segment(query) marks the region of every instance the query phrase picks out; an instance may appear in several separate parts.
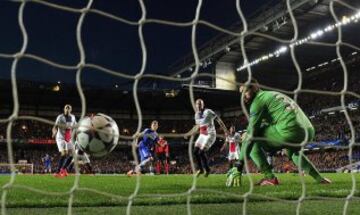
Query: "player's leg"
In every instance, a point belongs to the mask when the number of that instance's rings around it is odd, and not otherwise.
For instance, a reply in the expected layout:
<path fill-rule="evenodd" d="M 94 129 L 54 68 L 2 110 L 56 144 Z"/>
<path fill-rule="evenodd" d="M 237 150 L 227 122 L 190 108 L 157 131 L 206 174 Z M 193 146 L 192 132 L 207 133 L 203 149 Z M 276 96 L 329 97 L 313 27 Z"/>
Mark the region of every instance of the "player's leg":
<path fill-rule="evenodd" d="M 85 163 L 84 165 L 86 173 L 89 174 L 93 174 L 94 176 L 95 172 L 94 174 L 92 167 L 90 163 Z"/>
<path fill-rule="evenodd" d="M 253 147 L 250 153 L 250 157 L 251 159 L 255 164 L 261 173 L 264 174 L 264 178 L 267 179 L 271 179 L 275 178 L 275 174 L 274 176 L 272 169 L 272 166 L 268 163 L 266 155 L 262 147 L 260 146 L 266 144 L 263 142 L 255 142 L 253 145 Z"/>
<path fill-rule="evenodd" d="M 240 186 L 241 184 L 241 180 L 243 168 L 242 164 L 239 161 L 239 156 L 240 152 L 238 148 L 235 153 L 229 153 L 229 163 L 233 164 L 232 165 L 229 169 L 227 173 L 227 177 L 226 184 L 227 187 L 236 186 Z"/>
<path fill-rule="evenodd" d="M 211 147 L 214 143 L 216 139 L 216 135 L 210 135 L 210 134 L 206 136 L 206 140 L 205 143 L 200 150 L 200 157 L 201 157 L 205 172 L 204 176 L 207 177 L 210 173 L 210 168 L 208 163 L 207 152 Z"/>
<path fill-rule="evenodd" d="M 165 172 L 168 176 L 169 172 L 170 162 L 168 154 L 166 155 L 165 156 Z"/>
<path fill-rule="evenodd" d="M 96 174 L 93 171 L 90 160 L 88 154 L 87 154 L 84 152 L 82 152 L 81 156 L 81 160 L 82 160 L 84 165 L 85 171 L 88 174 Z"/>
<path fill-rule="evenodd" d="M 160 160 L 161 154 L 157 153 L 155 153 L 155 158 L 156 168 L 155 166 L 156 170 L 156 174 L 159 174 L 157 175 L 161 174 L 161 158 Z"/>
<path fill-rule="evenodd" d="M 277 185 L 278 181 L 274 174 L 272 170 L 272 166 L 268 163 L 265 151 L 272 150 L 272 151 L 276 150 L 281 147 L 281 143 L 277 143 L 280 141 L 273 141 L 279 139 L 275 126 L 267 126 L 269 127 L 264 127 L 259 136 L 266 138 L 264 141 L 254 140 L 252 144 L 253 144 L 252 148 L 250 152 L 250 158 L 255 164 L 262 174 L 264 174 L 264 178 L 256 184 L 259 185 Z M 248 150 L 247 145 L 242 144 L 241 148 L 241 152 L 239 156 L 239 160 L 243 160 L 247 150 Z"/>
<path fill-rule="evenodd" d="M 309 159 L 305 155 L 301 156 L 299 152 L 301 143 L 307 138 L 306 142 L 312 141 L 315 135 L 314 128 L 306 122 L 305 122 L 302 127 L 295 128 L 291 129 L 287 132 L 279 132 L 276 127 L 271 127 L 271 129 L 266 130 L 265 136 L 269 139 L 273 147 L 280 146 L 287 149 L 288 157 L 292 160 L 295 165 L 299 167 L 300 161 L 301 159 L 302 168 L 307 174 L 311 175 L 314 179 L 320 183 L 332 183 L 327 179 L 322 177 L 319 172 Z M 291 147 L 282 143 L 298 143 L 299 147 Z M 306 127 L 306 131 L 302 129 Z"/>
<path fill-rule="evenodd" d="M 197 177 L 198 176 L 204 172 L 204 169 L 202 163 L 202 159 L 200 155 L 201 148 L 204 144 L 205 139 L 203 134 L 200 134 L 195 143 L 194 151 L 195 161 L 196 159 L 198 169 L 196 175 L 197 173 Z"/>
<path fill-rule="evenodd" d="M 66 148 L 65 141 L 60 139 L 57 139 L 56 141 L 58 149 L 60 153 L 60 157 L 58 162 L 58 166 L 56 172 L 54 176 L 58 177 L 62 176 L 60 175 L 61 169 L 63 166 L 66 159 Z"/>
<path fill-rule="evenodd" d="M 320 174 L 318 170 L 316 168 L 312 163 L 304 154 L 301 157 L 299 151 L 295 149 L 287 149 L 287 153 L 290 160 L 291 159 L 296 166 L 299 167 L 301 161 L 301 166 L 304 171 L 315 179 L 317 182 L 321 182 L 321 181 L 323 178 Z"/>
<path fill-rule="evenodd" d="M 204 149 L 200 149 L 199 155 L 200 153 L 201 160 L 203 164 L 203 168 L 205 171 L 205 176 L 209 176 L 208 175 L 210 172 L 210 168 L 208 162 L 207 153 L 206 155 L 206 150 Z"/>
<path fill-rule="evenodd" d="M 233 168 L 234 166 L 234 164 L 238 158 L 238 153 L 234 152 L 229 152 L 228 156 L 228 160 L 229 168 L 228 168 L 229 170 Z"/>
<path fill-rule="evenodd" d="M 313 164 L 304 154 L 301 157 L 299 152 L 300 148 L 295 148 L 287 147 L 287 152 L 289 159 L 291 159 L 296 166 L 299 167 L 301 161 L 301 166 L 304 171 L 315 179 L 317 182 L 322 183 L 331 183 L 331 181 L 327 179 L 322 177 L 317 169 Z M 302 131 L 299 131 L 295 134 L 294 135 L 293 142 L 297 142 L 301 143 L 305 138 L 306 137 L 305 132 L 302 128 Z M 313 127 L 308 127 L 307 130 L 307 142 L 312 141 L 315 135 L 315 132 Z"/>
<path fill-rule="evenodd" d="M 139 148 L 140 156 L 140 164 L 135 167 L 135 172 L 138 173 L 142 173 L 144 172 L 144 168 L 150 161 L 151 163 L 152 157 L 151 153 L 149 149 L 145 147 L 141 147 Z"/>
<path fill-rule="evenodd" d="M 154 175 L 153 159 L 150 159 L 149 163 L 148 161 L 149 165 L 149 171 L 150 175 Z"/>
<path fill-rule="evenodd" d="M 71 142 L 66 142 L 66 146 L 67 156 L 65 161 L 64 162 L 62 169 L 62 174 L 65 176 L 69 175 L 68 174 L 69 167 L 71 164 L 73 160 L 74 146 Z"/>

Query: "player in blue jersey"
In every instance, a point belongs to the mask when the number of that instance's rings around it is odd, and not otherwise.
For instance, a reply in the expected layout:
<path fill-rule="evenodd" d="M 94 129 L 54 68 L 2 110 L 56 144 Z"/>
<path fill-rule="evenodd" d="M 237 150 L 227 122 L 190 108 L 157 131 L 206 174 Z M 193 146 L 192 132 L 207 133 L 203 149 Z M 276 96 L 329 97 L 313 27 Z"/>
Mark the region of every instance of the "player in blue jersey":
<path fill-rule="evenodd" d="M 159 125 L 158 121 L 155 120 L 151 122 L 151 126 L 150 128 L 146 128 L 144 131 L 139 134 L 135 135 L 136 138 L 142 137 L 142 139 L 138 144 L 138 150 L 140 157 L 140 161 L 139 165 L 136 166 L 134 170 L 130 170 L 128 173 L 129 176 L 133 174 L 145 173 L 144 172 L 144 167 L 149 163 L 149 167 L 150 173 L 153 173 L 153 167 L 152 163 L 154 155 L 153 156 L 156 143 L 159 141 L 159 137 L 156 131 L 157 131 Z"/>
<path fill-rule="evenodd" d="M 44 173 L 51 173 L 51 166 L 52 158 L 49 154 L 45 154 L 45 155 L 42 159 L 42 161 L 44 165 Z"/>

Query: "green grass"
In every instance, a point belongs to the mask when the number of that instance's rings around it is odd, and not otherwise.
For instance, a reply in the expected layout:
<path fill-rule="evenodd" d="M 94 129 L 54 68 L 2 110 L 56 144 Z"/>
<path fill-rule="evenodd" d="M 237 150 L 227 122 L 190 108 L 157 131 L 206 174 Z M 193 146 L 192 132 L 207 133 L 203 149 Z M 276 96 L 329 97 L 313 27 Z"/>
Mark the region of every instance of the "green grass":
<path fill-rule="evenodd" d="M 12 214 L 66 214 L 70 195 L 68 193 L 74 184 L 74 175 L 63 179 L 58 179 L 48 175 L 17 175 L 15 181 L 14 186 L 9 189 L 6 198 L 7 213 Z M 80 177 L 79 185 L 80 189 L 74 192 L 73 201 L 73 214 L 96 214 L 100 212 L 106 214 L 125 214 L 128 198 L 134 191 L 136 183 L 136 177 L 116 176 L 85 176 Z M 169 176 L 141 176 L 141 184 L 138 195 L 134 200 L 132 210 L 133 214 L 187 214 L 186 204 L 187 198 L 186 193 L 192 185 L 193 179 L 191 175 L 173 175 Z M 249 183 L 247 177 L 243 177 L 243 185 L 239 187 L 228 188 L 224 187 L 225 175 L 212 175 L 208 178 L 200 177 L 197 181 L 197 189 L 191 194 L 191 209 L 194 214 L 238 214 L 242 211 L 243 201 L 242 195 L 249 190 Z M 299 177 L 291 174 L 283 174 L 278 176 L 282 185 L 273 187 L 255 187 L 246 208 L 249 214 L 268 214 L 272 213 L 295 214 L 297 204 L 296 200 L 301 196 L 302 188 Z M 352 185 L 350 174 L 326 174 L 334 183 L 330 185 L 318 185 L 309 177 L 305 177 L 306 187 L 306 195 L 309 199 L 305 200 L 301 208 L 301 214 L 342 214 L 345 198 L 350 193 Z M 348 214 L 359 214 L 360 208 L 360 200 L 354 198 L 349 205 Z M 9 182 L 10 176 L 0 176 L 0 186 Z M 256 181 L 260 179 L 260 174 L 251 177 Z M 358 188 L 360 184 L 360 174 L 356 178 Z M 31 191 L 27 187 L 32 188 L 47 194 Z M 360 193 L 357 189 L 354 196 L 360 197 Z M 330 199 L 316 199 L 316 197 L 330 197 Z M 150 194 L 162 194 L 156 196 Z M 97 190 L 96 192 L 87 189 Z M 108 195 L 101 194 L 106 192 Z"/>

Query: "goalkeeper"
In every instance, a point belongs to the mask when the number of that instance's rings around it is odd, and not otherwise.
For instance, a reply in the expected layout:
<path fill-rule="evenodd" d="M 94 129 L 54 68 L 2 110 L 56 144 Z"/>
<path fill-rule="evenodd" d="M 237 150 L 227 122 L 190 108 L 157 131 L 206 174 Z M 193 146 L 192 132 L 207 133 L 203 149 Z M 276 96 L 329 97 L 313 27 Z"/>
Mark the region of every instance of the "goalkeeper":
<path fill-rule="evenodd" d="M 305 141 L 308 142 L 313 140 L 315 133 L 314 129 L 310 121 L 298 105 L 290 98 L 282 93 L 271 91 L 264 91 L 260 89 L 256 80 L 252 80 L 250 86 L 241 85 L 239 91 L 244 94 L 244 102 L 250 109 L 249 113 L 250 117 L 246 137 L 242 144 L 239 160 L 242 169 L 244 163 L 245 155 L 252 160 L 260 171 L 265 177 L 256 185 L 278 185 L 279 183 L 277 179 L 273 173 L 271 165 L 268 163 L 264 152 L 275 152 L 282 149 L 286 149 L 288 157 L 298 168 L 301 160 L 301 166 L 304 171 L 315 179 L 319 183 L 328 184 L 332 181 L 321 176 L 318 171 L 311 162 L 305 155 L 300 156 L 300 144 Z M 264 119 L 268 123 L 267 126 L 263 126 Z M 283 143 L 291 143 L 296 146 L 286 145 Z M 265 140 L 256 140 L 256 138 L 262 138 Z"/>

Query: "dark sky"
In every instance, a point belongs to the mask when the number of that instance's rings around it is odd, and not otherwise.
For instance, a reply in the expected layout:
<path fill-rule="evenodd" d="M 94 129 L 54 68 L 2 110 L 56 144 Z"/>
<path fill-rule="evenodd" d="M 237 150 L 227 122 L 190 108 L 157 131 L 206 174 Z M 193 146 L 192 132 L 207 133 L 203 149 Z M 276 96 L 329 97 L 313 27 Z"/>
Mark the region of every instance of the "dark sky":
<path fill-rule="evenodd" d="M 86 62 L 102 65 L 104 67 L 129 74 L 134 74 L 138 72 L 141 66 L 141 51 L 137 26 L 132 26 L 103 17 L 95 14 L 89 13 L 85 18 L 82 30 L 82 37 L 86 54 Z M 26 52 L 38 55 L 62 64 L 75 65 L 79 62 L 79 53 L 76 41 L 76 27 L 79 15 L 54 9 L 40 4 L 30 2 L 26 5 L 24 13 L 25 26 L 29 37 L 29 41 Z M 148 61 L 145 73 L 165 73 L 171 64 L 191 51 L 191 27 L 184 28 L 154 24 L 145 24 L 144 29 L 145 41 L 148 53 Z M 20 29 L 17 22 L 19 3 L 0 0 L 0 53 L 14 53 L 21 49 L 22 41 Z M 182 22 L 191 21 L 194 17 L 197 1 L 146 0 L 147 18 L 154 18 Z M 22 59 L 19 63 L 17 75 L 19 79 L 55 82 L 59 80 L 68 83 L 75 83 L 75 71 L 69 71 L 58 69 L 32 60 Z M 239 21 L 239 17 L 236 11 L 235 0 L 204 0 L 201 12 L 201 19 L 205 20 L 225 28 Z M 141 16 L 140 4 L 134 0 L 94 0 L 92 7 L 136 22 Z M 83 79 L 86 83 L 112 86 L 115 83 L 121 83 L 125 81 L 97 71 L 86 69 L 83 74 Z M 199 46 L 219 33 L 207 27 L 199 26 L 197 33 L 197 45 Z M 247 0 L 242 2 L 244 11 L 248 15 L 264 4 L 265 0 Z M 0 59 L 0 78 L 9 78 L 12 59 Z M 52 2 L 77 8 L 83 8 L 88 1 L 76 0 L 52 0 Z"/>

